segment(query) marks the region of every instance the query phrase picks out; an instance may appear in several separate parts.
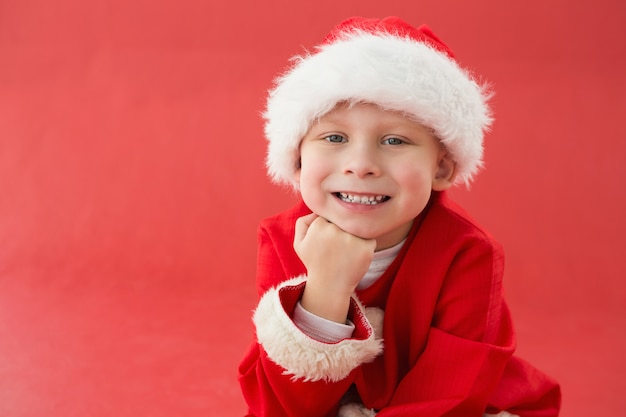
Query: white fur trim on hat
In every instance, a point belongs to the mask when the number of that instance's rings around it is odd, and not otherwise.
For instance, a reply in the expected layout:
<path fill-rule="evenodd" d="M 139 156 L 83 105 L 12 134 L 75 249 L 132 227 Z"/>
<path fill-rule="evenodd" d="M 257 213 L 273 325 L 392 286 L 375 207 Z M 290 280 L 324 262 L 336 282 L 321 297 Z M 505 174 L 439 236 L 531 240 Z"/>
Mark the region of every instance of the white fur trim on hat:
<path fill-rule="evenodd" d="M 294 58 L 294 66 L 276 80 L 275 87 L 270 91 L 265 112 L 265 135 L 269 142 L 266 162 L 269 174 L 274 182 L 297 186 L 293 179 L 299 163 L 299 143 L 314 121 L 331 110 L 340 102 L 365 102 L 376 104 L 385 109 L 403 112 L 413 119 L 432 129 L 452 155 L 457 166 L 457 182 L 469 183 L 482 165 L 483 135 L 491 123 L 491 114 L 487 102 L 491 94 L 452 58 L 427 43 L 412 38 L 381 31 L 376 33 L 357 29 L 348 31 L 332 42 L 318 47 L 316 53 Z"/>
<path fill-rule="evenodd" d="M 258 340 L 267 353 L 270 359 L 285 369 L 284 374 L 293 375 L 293 379 L 301 378 L 307 381 L 338 381 L 345 378 L 352 370 L 363 363 L 370 362 L 381 353 L 383 348 L 381 339 L 377 339 L 374 329 L 370 326 L 369 336 L 366 340 L 346 339 L 336 343 L 326 343 L 315 340 L 303 333 L 294 323 L 284 310 L 280 298 L 280 289 L 301 284 L 307 279 L 304 275 L 284 282 L 277 287 L 269 290 L 262 297 L 253 316 Z M 355 297 L 359 310 L 364 311 L 363 307 Z"/>

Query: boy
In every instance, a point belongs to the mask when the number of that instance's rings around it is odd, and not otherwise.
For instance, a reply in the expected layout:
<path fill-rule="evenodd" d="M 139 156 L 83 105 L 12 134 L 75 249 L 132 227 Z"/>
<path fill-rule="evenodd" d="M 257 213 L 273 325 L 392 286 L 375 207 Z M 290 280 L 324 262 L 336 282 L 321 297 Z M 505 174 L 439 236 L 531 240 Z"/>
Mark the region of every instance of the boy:
<path fill-rule="evenodd" d="M 330 33 L 315 54 L 300 57 L 270 93 L 265 114 L 269 172 L 275 182 L 290 184 L 301 193 L 302 202 L 292 209 L 264 221 L 260 226 L 257 282 L 260 300 L 254 315 L 257 339 L 240 365 L 240 383 L 252 417 L 413 416 L 558 416 L 560 393 L 557 383 L 514 355 L 514 339 L 510 316 L 501 291 L 503 256 L 500 246 L 445 195 L 454 183 L 469 183 L 481 166 L 483 133 L 491 123 L 487 91 L 458 66 L 450 49 L 426 27 L 415 28 L 394 16 L 382 20 L 354 18 L 344 21 Z"/>

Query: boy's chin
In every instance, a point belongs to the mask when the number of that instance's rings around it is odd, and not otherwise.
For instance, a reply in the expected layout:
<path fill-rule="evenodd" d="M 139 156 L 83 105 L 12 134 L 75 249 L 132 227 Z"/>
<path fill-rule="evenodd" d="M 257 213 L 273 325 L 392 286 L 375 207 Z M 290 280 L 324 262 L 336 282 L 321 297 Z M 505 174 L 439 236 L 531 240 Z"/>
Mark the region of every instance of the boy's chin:
<path fill-rule="evenodd" d="M 374 229 L 370 226 L 357 222 L 352 222 L 347 219 L 333 219 L 332 216 L 327 217 L 321 216 L 325 218 L 336 226 L 343 231 L 359 238 L 368 240 L 373 239 L 378 240 L 381 236 L 381 230 Z"/>
<path fill-rule="evenodd" d="M 378 228 L 376 229 L 359 224 L 350 224 L 350 222 L 339 222 L 334 224 L 345 232 L 366 240 L 374 239 L 377 243 L 376 250 L 382 250 L 396 245 L 406 238 L 412 225 L 412 222 L 408 223 L 405 225 L 391 230 Z"/>
<path fill-rule="evenodd" d="M 368 240 L 371 239 L 375 239 L 379 236 L 375 231 L 365 228 L 361 226 L 355 225 L 336 223 L 333 222 L 335 225 L 345 232 L 360 238 Z"/>

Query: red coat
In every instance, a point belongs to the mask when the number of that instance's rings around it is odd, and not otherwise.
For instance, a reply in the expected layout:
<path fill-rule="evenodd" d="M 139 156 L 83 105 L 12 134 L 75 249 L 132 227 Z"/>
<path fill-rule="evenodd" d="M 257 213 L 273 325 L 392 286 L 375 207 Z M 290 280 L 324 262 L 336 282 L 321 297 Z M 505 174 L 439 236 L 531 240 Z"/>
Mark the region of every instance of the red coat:
<path fill-rule="evenodd" d="M 509 312 L 502 295 L 503 253 L 500 246 L 443 193 L 435 193 L 428 206 L 416 220 L 405 244 L 394 262 L 377 282 L 356 294 L 353 299 L 349 318 L 356 326 L 353 338 L 330 344 L 316 341 L 303 334 L 293 323 L 290 317 L 306 283 L 306 270 L 292 248 L 295 220 L 311 211 L 302 203 L 290 210 L 265 220 L 260 224 L 257 282 L 260 300 L 254 315 L 257 339 L 239 366 L 240 384 L 252 417 L 334 417 L 338 415 L 375 415 L 379 417 L 430 417 L 441 416 L 476 417 L 503 410 L 522 417 L 557 416 L 560 403 L 560 387 L 545 375 L 513 355 L 515 340 Z M 366 414 L 350 414 L 350 409 L 355 407 Z M 339 407 L 347 401 L 356 401 L 354 405 Z"/>

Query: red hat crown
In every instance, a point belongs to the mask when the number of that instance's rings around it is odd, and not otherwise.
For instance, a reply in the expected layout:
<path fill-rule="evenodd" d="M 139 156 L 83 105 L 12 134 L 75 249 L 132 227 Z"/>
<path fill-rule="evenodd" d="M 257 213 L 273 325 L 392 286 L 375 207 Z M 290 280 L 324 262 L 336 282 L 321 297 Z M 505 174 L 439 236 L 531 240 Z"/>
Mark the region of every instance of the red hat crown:
<path fill-rule="evenodd" d="M 356 31 L 362 31 L 375 34 L 385 33 L 401 37 L 408 37 L 418 42 L 426 43 L 440 52 L 453 59 L 455 58 L 453 51 L 434 33 L 428 25 L 423 24 L 416 28 L 396 16 L 391 16 L 383 19 L 356 17 L 352 17 L 345 20 L 338 24 L 323 40 L 322 44 L 329 44 L 343 38 L 346 33 L 350 33 Z"/>

